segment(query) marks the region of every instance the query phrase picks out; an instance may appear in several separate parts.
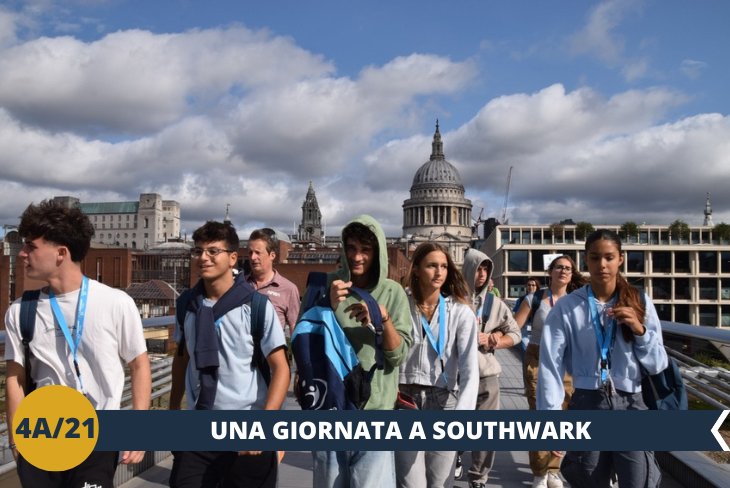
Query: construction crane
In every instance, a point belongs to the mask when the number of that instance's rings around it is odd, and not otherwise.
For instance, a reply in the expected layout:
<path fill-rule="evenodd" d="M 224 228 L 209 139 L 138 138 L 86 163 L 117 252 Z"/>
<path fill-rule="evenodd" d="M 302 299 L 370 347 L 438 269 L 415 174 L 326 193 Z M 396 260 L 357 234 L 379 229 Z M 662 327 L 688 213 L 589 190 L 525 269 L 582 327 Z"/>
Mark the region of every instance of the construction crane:
<path fill-rule="evenodd" d="M 508 201 L 509 191 L 510 187 L 511 177 L 513 166 L 510 166 L 506 182 L 503 205 L 500 223 L 502 224 L 506 224 L 506 217 Z"/>
<path fill-rule="evenodd" d="M 475 220 L 472 216 L 472 219 L 475 223 L 473 227 L 473 234 L 477 235 L 478 236 L 480 226 L 484 221 L 482 217 L 484 208 L 482 207 L 477 218 Z"/>

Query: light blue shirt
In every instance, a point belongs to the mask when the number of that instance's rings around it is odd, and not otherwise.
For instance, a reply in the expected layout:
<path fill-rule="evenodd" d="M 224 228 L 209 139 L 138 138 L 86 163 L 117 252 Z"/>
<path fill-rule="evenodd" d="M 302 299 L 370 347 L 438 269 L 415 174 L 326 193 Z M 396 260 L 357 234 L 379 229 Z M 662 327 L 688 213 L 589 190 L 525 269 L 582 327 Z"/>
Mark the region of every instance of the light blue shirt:
<path fill-rule="evenodd" d="M 254 346 L 250 325 L 251 308 L 247 304 L 230 311 L 222 317 L 217 328 L 220 365 L 218 372 L 218 384 L 213 410 L 263 410 L 268 391 L 265 380 L 253 363 Z M 199 390 L 199 373 L 196 367 L 194 351 L 195 347 L 195 314 L 188 312 L 185 318 L 185 340 L 190 359 L 187 366 L 185 383 L 188 409 L 194 409 Z M 261 349 L 266 357 L 277 348 L 287 346 L 283 331 L 272 304 L 268 302 L 266 306 L 265 321 L 261 342 Z M 174 338 L 178 343 L 181 338 L 179 324 L 176 324 Z M 204 306 L 212 307 L 216 302 L 204 298 Z"/>
<path fill-rule="evenodd" d="M 589 308 L 586 286 L 560 299 L 547 316 L 542 333 L 537 391 L 537 410 L 560 410 L 564 399 L 563 375 L 566 371 L 573 376 L 573 384 L 576 389 L 598 390 L 601 386 L 599 347 Z M 642 365 L 649 374 L 655 374 L 665 369 L 668 363 L 666 352 L 663 346 L 661 327 L 654 305 L 646 296 L 645 333 L 641 336 L 634 335 L 632 342 L 626 342 L 619 327 L 613 344 L 610 371 L 612 380 L 616 389 L 632 393 L 641 392 L 641 380 L 644 374 Z"/>

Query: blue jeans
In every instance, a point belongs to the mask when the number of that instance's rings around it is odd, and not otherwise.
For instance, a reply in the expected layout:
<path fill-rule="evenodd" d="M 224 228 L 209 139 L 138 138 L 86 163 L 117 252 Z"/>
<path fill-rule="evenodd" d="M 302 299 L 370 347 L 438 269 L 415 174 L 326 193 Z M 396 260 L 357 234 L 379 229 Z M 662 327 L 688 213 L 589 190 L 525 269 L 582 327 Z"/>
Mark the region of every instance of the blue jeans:
<path fill-rule="evenodd" d="M 313 459 L 313 487 L 322 488 L 395 488 L 394 451 L 312 451 Z"/>

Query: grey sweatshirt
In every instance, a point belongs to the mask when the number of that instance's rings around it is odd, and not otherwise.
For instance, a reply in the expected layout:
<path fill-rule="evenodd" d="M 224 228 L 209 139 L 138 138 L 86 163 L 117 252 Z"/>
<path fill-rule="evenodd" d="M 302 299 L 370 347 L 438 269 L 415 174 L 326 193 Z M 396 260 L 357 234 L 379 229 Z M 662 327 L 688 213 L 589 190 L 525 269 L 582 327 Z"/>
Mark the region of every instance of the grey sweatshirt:
<path fill-rule="evenodd" d="M 472 307 L 475 313 L 479 312 L 488 292 L 486 284 L 492 278 L 493 266 L 492 260 L 485 254 L 475 249 L 469 249 L 465 256 L 462 272 L 471 293 Z M 495 297 L 490 315 L 487 320 L 483 322 L 482 317 L 478 317 L 478 332 L 489 333 L 499 331 L 511 337 L 516 345 L 521 341 L 521 333 L 510 309 L 501 299 Z M 479 372 L 480 378 L 497 375 L 501 372 L 501 366 L 494 356 L 494 351 L 479 347 Z M 488 266 L 488 275 L 484 286 L 479 290 L 474 289 L 477 270 L 485 262 Z"/>

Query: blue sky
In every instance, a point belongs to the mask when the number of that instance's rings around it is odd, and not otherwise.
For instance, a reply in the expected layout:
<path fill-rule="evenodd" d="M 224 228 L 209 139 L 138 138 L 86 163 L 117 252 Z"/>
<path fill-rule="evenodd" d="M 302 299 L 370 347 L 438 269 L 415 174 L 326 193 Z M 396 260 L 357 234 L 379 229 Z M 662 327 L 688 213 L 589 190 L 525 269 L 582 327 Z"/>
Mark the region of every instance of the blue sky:
<path fill-rule="evenodd" d="M 0 221 L 12 224 L 27 203 L 56 195 L 77 195 L 84 201 L 135 200 L 140 192 L 154 191 L 182 203 L 184 228 L 189 232 L 206 219 L 221 218 L 229 202 L 234 223 L 243 231 L 264 224 L 288 231 L 299 218 L 309 179 L 313 181 L 324 216 L 333 230 L 364 211 L 381 220 L 389 235 L 400 235 L 401 207 L 416 169 L 428 159 L 435 120 L 439 119 L 447 159 L 458 168 L 474 206 L 490 217 L 500 214 L 507 171 L 514 165 L 508 214 L 513 223 L 546 223 L 566 218 L 602 224 L 632 221 L 663 224 L 678 218 L 700 225 L 707 191 L 711 191 L 715 222 L 730 221 L 730 140 L 728 59 L 730 4 L 719 0 L 697 3 L 650 0 L 563 1 L 363 2 L 106 1 L 80 0 L 73 2 L 11 1 L 0 7 L 0 183 Z"/>

